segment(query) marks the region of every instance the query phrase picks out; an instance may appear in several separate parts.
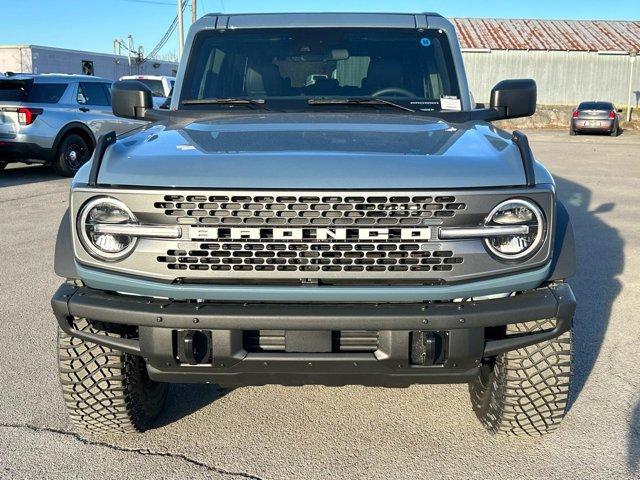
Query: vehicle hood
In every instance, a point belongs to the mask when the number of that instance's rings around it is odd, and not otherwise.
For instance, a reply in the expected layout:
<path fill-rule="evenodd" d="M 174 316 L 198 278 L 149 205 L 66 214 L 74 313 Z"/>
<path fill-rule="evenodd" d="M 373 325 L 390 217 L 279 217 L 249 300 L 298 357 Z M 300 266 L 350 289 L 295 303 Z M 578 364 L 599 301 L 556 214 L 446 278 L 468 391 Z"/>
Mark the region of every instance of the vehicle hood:
<path fill-rule="evenodd" d="M 110 185 L 132 186 L 255 189 L 347 189 L 462 188 L 516 186 L 525 184 L 525 173 L 519 151 L 507 134 L 484 122 L 459 124 L 449 124 L 441 120 L 414 115 L 351 112 L 347 114 L 323 113 L 286 113 L 223 114 L 185 124 L 159 123 L 121 138 L 106 151 L 97 182 Z M 88 168 L 84 168 L 78 176 L 88 175 Z"/>

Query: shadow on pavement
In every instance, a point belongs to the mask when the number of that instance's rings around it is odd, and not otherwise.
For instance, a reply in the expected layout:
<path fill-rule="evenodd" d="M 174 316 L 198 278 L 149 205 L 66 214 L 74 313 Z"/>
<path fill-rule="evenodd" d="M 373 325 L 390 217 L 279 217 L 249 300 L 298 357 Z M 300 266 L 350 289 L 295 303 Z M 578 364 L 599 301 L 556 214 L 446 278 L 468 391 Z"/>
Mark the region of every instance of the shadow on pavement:
<path fill-rule="evenodd" d="M 640 399 L 635 407 L 630 420 L 628 444 L 628 466 L 632 474 L 638 475 L 640 472 Z"/>
<path fill-rule="evenodd" d="M 217 400 L 225 396 L 230 390 L 221 388 L 216 385 L 208 384 L 171 384 L 170 386 L 166 404 L 162 414 L 156 421 L 155 429 L 161 427 L 171 424 L 184 418 Z"/>
<path fill-rule="evenodd" d="M 609 324 L 612 306 L 621 290 L 621 283 L 617 277 L 622 271 L 624 263 L 624 242 L 617 230 L 601 220 L 600 215 L 612 211 L 615 207 L 615 203 L 606 203 L 598 206 L 592 205 L 592 196 L 590 190 L 581 185 L 560 177 L 555 177 L 560 200 L 564 203 L 571 217 L 575 232 L 577 261 L 577 275 L 569 280 L 578 302 L 578 306 L 574 323 L 574 376 L 572 380 L 572 391 L 568 409 L 572 408 L 587 381 L 601 350 L 603 341 Z"/>
<path fill-rule="evenodd" d="M 53 171 L 52 167 L 40 165 L 26 165 L 14 166 L 10 164 L 6 169 L 0 171 L 0 188 L 14 186 L 31 184 L 54 180 L 60 180 L 62 177 Z"/>

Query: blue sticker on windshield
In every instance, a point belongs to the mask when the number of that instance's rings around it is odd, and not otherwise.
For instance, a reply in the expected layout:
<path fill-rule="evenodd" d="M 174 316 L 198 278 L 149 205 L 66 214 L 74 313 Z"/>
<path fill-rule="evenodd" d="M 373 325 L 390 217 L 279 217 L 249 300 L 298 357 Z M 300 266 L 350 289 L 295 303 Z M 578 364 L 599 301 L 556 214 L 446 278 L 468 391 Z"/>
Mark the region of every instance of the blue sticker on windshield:
<path fill-rule="evenodd" d="M 429 38 L 422 38 L 420 41 L 421 45 L 424 47 L 429 47 L 431 44 L 431 42 Z"/>

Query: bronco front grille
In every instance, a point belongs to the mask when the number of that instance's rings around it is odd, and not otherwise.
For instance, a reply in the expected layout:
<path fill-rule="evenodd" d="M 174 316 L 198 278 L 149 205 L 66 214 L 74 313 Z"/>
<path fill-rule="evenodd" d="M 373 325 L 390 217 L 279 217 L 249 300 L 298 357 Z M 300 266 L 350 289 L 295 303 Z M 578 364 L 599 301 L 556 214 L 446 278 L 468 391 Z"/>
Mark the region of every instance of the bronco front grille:
<path fill-rule="evenodd" d="M 424 219 L 454 217 L 457 211 L 466 209 L 465 203 L 457 202 L 455 196 L 401 195 L 377 195 L 302 195 L 298 196 L 288 195 L 275 196 L 269 195 L 165 195 L 162 201 L 155 202 L 154 207 L 169 217 L 176 218 L 179 224 L 198 224 L 216 226 L 246 225 L 251 226 L 413 226 L 420 225 Z"/>
<path fill-rule="evenodd" d="M 239 242 L 209 242 L 198 245 L 199 249 L 187 250 L 168 249 L 165 255 L 158 256 L 157 260 L 172 270 L 188 270 L 252 272 L 405 272 L 447 272 L 453 269 L 454 265 L 463 263 L 463 259 L 454 255 L 452 250 L 429 250 L 428 244 L 410 243 L 301 243 Z"/>
<path fill-rule="evenodd" d="M 378 190 L 246 190 L 113 188 L 101 190 L 88 188 L 74 190 L 72 201 L 73 218 L 77 217 L 82 206 L 97 195 L 107 195 L 123 201 L 142 225 L 179 226 L 180 238 L 140 238 L 132 254 L 117 262 L 104 262 L 88 254 L 75 234 L 74 249 L 80 264 L 136 276 L 180 283 L 260 284 L 265 283 L 285 284 L 316 283 L 325 285 L 344 284 L 398 284 L 433 285 L 468 281 L 477 278 L 500 275 L 542 265 L 549 256 L 549 242 L 530 260 L 515 264 L 501 262 L 487 253 L 482 239 L 476 238 L 453 240 L 440 238 L 440 228 L 480 226 L 494 207 L 506 199 L 524 195 L 521 189 L 477 189 L 445 191 L 411 190 L 382 191 Z M 553 225 L 553 196 L 546 190 L 528 189 L 525 194 L 544 209 L 549 225 Z"/>

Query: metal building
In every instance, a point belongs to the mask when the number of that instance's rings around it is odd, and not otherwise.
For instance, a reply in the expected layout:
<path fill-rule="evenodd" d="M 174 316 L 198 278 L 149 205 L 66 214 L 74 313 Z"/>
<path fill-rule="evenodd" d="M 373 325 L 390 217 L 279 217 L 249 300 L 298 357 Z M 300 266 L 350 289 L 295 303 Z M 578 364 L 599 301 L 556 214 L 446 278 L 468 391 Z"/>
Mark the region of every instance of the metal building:
<path fill-rule="evenodd" d="M 640 21 L 580 21 L 453 18 L 453 22 L 456 27 L 461 45 L 472 92 L 477 102 L 487 102 L 491 88 L 500 80 L 510 78 L 534 78 L 538 84 L 538 102 L 543 105 L 574 105 L 583 100 L 610 100 L 620 106 L 626 105 L 637 106 L 640 102 L 640 59 L 636 58 L 640 50 Z"/>
<path fill-rule="evenodd" d="M 115 80 L 124 75 L 134 74 L 175 75 L 178 63 L 156 60 L 148 60 L 139 64 L 132 57 L 131 62 L 127 56 L 82 51 L 32 45 L 0 45 L 0 72 L 29 73 L 41 74 L 46 73 L 89 74 Z"/>

